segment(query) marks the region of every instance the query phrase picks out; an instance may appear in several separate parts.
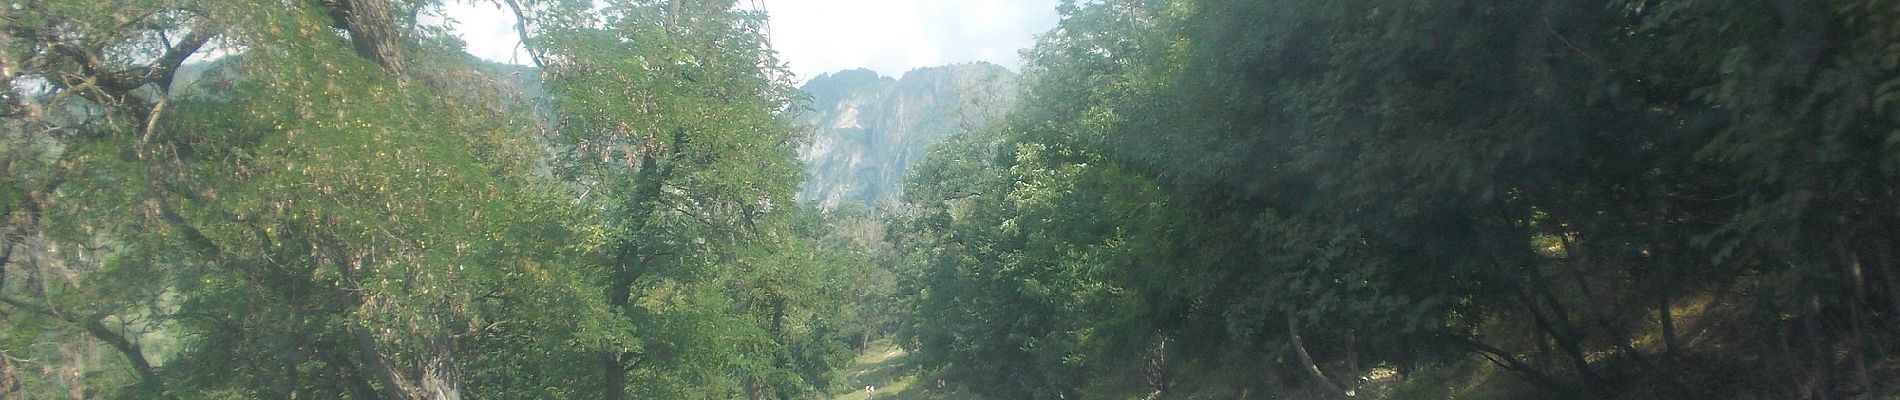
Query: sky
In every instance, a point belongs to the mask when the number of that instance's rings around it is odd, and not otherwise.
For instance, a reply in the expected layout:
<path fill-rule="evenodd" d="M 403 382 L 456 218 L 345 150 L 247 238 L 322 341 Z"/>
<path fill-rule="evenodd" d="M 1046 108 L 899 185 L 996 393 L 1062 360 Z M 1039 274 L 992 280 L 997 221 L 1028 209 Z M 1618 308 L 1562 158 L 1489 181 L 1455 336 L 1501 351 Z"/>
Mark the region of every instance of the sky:
<path fill-rule="evenodd" d="M 1019 50 L 1033 46 L 1035 36 L 1054 27 L 1058 20 L 1055 8 L 1058 0 L 739 0 L 740 4 L 758 3 L 769 12 L 773 46 L 802 82 L 822 73 L 865 67 L 887 76 L 899 76 L 910 69 L 983 60 L 1015 70 L 1020 67 Z M 444 12 L 467 45 L 470 53 L 488 60 L 528 64 L 527 55 L 520 53 L 512 14 L 490 2 L 448 2 Z"/>

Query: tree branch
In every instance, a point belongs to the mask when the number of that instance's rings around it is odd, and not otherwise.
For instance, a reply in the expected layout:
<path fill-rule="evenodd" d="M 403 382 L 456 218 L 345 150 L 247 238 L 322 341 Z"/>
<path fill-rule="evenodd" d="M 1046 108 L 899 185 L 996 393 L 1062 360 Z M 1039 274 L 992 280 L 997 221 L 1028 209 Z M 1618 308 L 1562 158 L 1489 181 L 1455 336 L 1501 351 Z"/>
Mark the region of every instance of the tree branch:
<path fill-rule="evenodd" d="M 139 346 L 128 339 L 124 334 L 114 331 L 100 322 L 107 314 L 101 313 L 82 318 L 42 305 L 0 296 L 0 303 L 8 304 L 16 308 L 52 317 L 80 327 L 90 335 L 119 351 L 127 360 L 140 377 L 140 386 L 155 390 L 162 394 L 164 385 L 162 378 L 143 355 Z"/>
<path fill-rule="evenodd" d="M 1445 335 L 1457 345 L 1464 347 L 1469 351 L 1479 355 L 1494 364 L 1513 372 L 1530 380 L 1535 384 L 1556 393 L 1566 392 L 1566 388 L 1548 375 L 1543 373 L 1519 360 L 1513 355 L 1502 350 L 1461 334 Z"/>
<path fill-rule="evenodd" d="M 1299 322 L 1294 310 L 1290 309 L 1285 312 L 1287 327 L 1292 346 L 1301 362 L 1304 370 L 1328 393 L 1326 397 L 1335 398 L 1349 397 L 1344 391 L 1318 368 L 1317 364 L 1304 345 L 1302 338 L 1298 332 Z"/>
<path fill-rule="evenodd" d="M 349 32 L 353 47 L 359 55 L 376 63 L 392 75 L 400 78 L 406 69 L 406 62 L 401 49 L 402 30 L 397 26 L 392 14 L 392 8 L 389 0 L 332 0 L 324 2 L 331 8 L 333 17 Z"/>
<path fill-rule="evenodd" d="M 502 3 L 509 7 L 517 18 L 515 28 L 519 37 L 520 46 L 528 52 L 531 60 L 537 68 L 546 71 L 546 65 L 545 57 L 541 50 L 532 43 L 532 38 L 528 30 L 527 25 L 530 20 L 527 14 L 520 5 L 518 0 L 501 0 Z"/>

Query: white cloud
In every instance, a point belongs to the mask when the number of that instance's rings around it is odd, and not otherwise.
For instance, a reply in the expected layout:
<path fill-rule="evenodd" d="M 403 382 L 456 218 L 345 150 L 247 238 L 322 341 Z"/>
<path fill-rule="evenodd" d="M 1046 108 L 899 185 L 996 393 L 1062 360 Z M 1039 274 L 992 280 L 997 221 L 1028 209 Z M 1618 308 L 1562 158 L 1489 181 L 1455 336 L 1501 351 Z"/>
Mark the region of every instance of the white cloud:
<path fill-rule="evenodd" d="M 770 0 L 764 4 L 771 16 L 774 46 L 796 74 L 805 79 L 821 73 L 863 67 L 894 77 L 914 68 L 975 61 L 986 61 L 1016 69 L 1020 63 L 1017 51 L 1031 46 L 1035 35 L 1054 27 L 1058 18 L 1055 11 L 1057 0 Z"/>
<path fill-rule="evenodd" d="M 1020 65 L 1018 50 L 1032 46 L 1036 35 L 1054 27 L 1058 19 L 1055 9 L 1058 0 L 741 0 L 742 6 L 761 5 L 771 16 L 772 41 L 775 49 L 802 81 L 821 73 L 864 67 L 893 77 L 915 68 L 976 61 L 986 61 L 1014 69 Z M 486 59 L 504 62 L 527 63 L 526 55 L 519 52 L 511 13 L 490 3 L 474 4 L 451 2 L 445 6 L 445 15 L 457 22 L 454 26 L 472 54 Z"/>
<path fill-rule="evenodd" d="M 471 3 L 455 1 L 445 3 L 443 12 L 449 19 L 453 20 L 452 27 L 467 45 L 467 51 L 471 54 L 484 59 L 498 62 L 522 64 L 531 64 L 529 57 L 519 46 L 519 37 L 514 27 L 516 20 L 512 12 L 492 2 L 478 2 Z"/>

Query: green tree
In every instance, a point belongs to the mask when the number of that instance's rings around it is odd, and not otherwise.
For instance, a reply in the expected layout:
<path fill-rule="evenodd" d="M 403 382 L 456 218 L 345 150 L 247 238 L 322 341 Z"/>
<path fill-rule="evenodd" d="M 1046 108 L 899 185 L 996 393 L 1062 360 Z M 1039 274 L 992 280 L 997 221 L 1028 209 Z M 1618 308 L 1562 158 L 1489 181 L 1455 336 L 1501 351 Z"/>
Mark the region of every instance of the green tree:
<path fill-rule="evenodd" d="M 1752 393 L 1805 398 L 1882 392 L 1878 366 L 1892 358 L 1893 343 L 1869 332 L 1891 324 L 1882 260 L 1891 233 L 1877 233 L 1892 181 L 1891 97 L 1890 32 L 1874 26 L 1894 14 L 1893 7 L 1848 1 L 1819 6 L 1767 1 L 1742 4 L 1562 1 L 1537 3 L 1225 2 L 1181 0 L 1075 2 L 1062 6 L 1063 22 L 1029 53 L 1024 100 L 1003 124 L 945 146 L 912 173 L 911 212 L 895 228 L 906 257 L 907 342 L 926 364 L 980 392 L 1003 398 L 1348 396 L 1371 371 L 1413 372 L 1460 368 L 1461 360 L 1479 359 L 1525 379 L 1537 396 L 1722 397 Z M 1726 332 L 1696 345 L 1683 340 L 1679 304 L 1717 304 L 1695 318 L 1701 332 Z M 1768 354 L 1800 373 L 1757 372 L 1737 386 L 1732 369 L 1751 364 L 1741 354 Z"/>
<path fill-rule="evenodd" d="M 799 171 L 792 160 L 791 91 L 758 30 L 760 14 L 734 10 L 730 2 L 618 4 L 597 10 L 586 2 L 540 2 L 523 29 L 552 92 L 548 110 L 518 98 L 513 83 L 463 54 L 460 42 L 417 18 L 438 6 L 430 1 L 345 0 L 280 3 L 175 1 L 29 2 L 4 9 L 5 156 L 5 244 L 0 251 L 1 395 L 35 398 L 64 393 L 81 397 L 390 398 L 602 396 L 596 387 L 634 383 L 605 395 L 655 397 L 807 396 L 825 388 L 847 350 L 834 319 L 850 299 L 833 295 L 826 270 L 862 265 L 812 247 L 817 234 L 794 223 L 805 212 L 789 206 Z M 572 360 L 604 357 L 609 364 L 576 365 Z M 27 371 L 70 371 L 43 377 Z"/>

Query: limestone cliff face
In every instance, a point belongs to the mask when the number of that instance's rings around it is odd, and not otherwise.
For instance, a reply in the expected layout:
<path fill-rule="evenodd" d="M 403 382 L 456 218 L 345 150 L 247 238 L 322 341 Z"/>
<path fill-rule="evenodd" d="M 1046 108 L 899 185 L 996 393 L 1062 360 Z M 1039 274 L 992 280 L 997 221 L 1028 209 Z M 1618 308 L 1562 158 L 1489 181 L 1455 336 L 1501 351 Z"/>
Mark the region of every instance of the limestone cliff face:
<path fill-rule="evenodd" d="M 894 80 L 863 69 L 820 75 L 801 87 L 811 98 L 811 104 L 798 120 L 810 129 L 811 137 L 798 151 L 808 176 L 798 192 L 798 200 L 828 209 L 851 203 L 869 205 L 898 198 L 902 190 L 905 169 L 926 157 L 930 146 L 955 133 L 989 124 L 1016 100 L 1017 75 L 994 64 L 976 63 L 913 70 Z"/>

